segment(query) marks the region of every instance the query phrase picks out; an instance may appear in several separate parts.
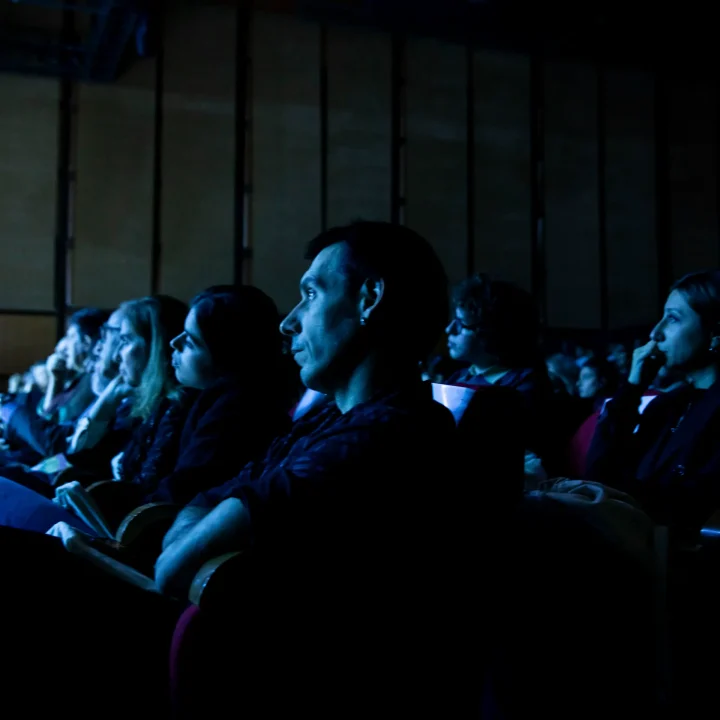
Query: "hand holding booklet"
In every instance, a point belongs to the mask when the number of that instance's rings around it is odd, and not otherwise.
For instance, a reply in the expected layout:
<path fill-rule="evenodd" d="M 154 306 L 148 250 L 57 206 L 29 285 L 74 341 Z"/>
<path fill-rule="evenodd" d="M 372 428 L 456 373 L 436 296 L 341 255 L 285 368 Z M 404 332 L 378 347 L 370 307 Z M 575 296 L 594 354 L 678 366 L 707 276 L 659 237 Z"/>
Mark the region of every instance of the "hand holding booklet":
<path fill-rule="evenodd" d="M 56 495 L 53 502 L 70 511 L 83 521 L 95 532 L 101 537 L 113 539 L 114 535 L 108 525 L 102 512 L 91 496 L 78 481 L 72 481 L 56 488 Z"/>
<path fill-rule="evenodd" d="M 96 539 L 72 527 L 68 523 L 60 522 L 53 526 L 46 534 L 61 539 L 66 550 L 82 557 L 108 573 L 143 590 L 155 593 L 159 592 L 153 579 L 146 576 L 129 566 L 103 552 L 94 545 Z"/>

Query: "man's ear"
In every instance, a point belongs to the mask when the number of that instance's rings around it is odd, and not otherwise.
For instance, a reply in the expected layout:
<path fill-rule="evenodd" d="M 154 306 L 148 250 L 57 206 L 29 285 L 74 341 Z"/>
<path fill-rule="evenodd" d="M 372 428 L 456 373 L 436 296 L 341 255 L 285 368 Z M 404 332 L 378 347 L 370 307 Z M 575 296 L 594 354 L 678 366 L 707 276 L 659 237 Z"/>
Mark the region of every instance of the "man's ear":
<path fill-rule="evenodd" d="M 364 324 L 368 323 L 371 316 L 378 306 L 384 295 L 385 284 L 383 279 L 379 279 L 375 280 L 367 279 L 360 288 L 359 297 L 359 309 L 361 321 Z"/>

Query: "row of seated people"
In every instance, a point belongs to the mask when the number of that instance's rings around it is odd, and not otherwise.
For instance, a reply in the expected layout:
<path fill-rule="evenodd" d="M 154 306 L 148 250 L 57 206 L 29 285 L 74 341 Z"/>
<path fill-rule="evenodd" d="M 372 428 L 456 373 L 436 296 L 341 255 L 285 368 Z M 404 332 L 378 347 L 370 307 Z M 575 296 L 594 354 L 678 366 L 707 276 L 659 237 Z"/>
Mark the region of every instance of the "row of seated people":
<path fill-rule="evenodd" d="M 231 703 L 252 719 L 306 709 L 320 717 L 359 712 L 430 710 L 447 716 L 528 717 L 544 710 L 566 717 L 602 717 L 617 706 L 648 714 L 658 706 L 652 572 L 546 493 L 522 493 L 523 481 L 535 491 L 562 466 L 549 380 L 533 356 L 537 327 L 531 300 L 512 285 L 478 277 L 459 287 L 446 335 L 452 356 L 469 364 L 451 382 L 477 390 L 459 425 L 420 379 L 417 364 L 431 352 L 448 318 L 446 275 L 429 244 L 405 227 L 363 222 L 325 232 L 310 244 L 299 304 L 280 324 L 306 387 L 327 399 L 290 426 L 291 397 L 281 377 L 283 358 L 275 305 L 258 289 L 218 287 L 199 295 L 188 309 L 172 298 L 156 297 L 125 303 L 104 322 L 100 340 L 77 319 L 67 332 L 65 365 L 78 368 L 95 349 L 89 383 L 97 398 L 74 418 L 46 416 L 54 400 L 16 397 L 7 403 L 6 432 L 16 413 L 39 413 L 56 455 L 34 466 L 21 462 L 22 440 L 9 431 L 0 492 L 0 541 L 4 542 L 6 649 L 13 666 L 5 673 L 7 698 L 42 684 L 31 705 L 72 717 L 144 707 L 158 717 L 166 715 L 167 659 L 171 636 L 204 567 L 223 554 L 242 552 L 240 591 L 208 623 L 213 644 L 199 647 L 202 690 L 173 708 L 181 717 L 217 716 Z M 626 386 L 608 406 L 590 450 L 588 478 L 634 495 L 652 520 L 692 534 L 720 503 L 714 433 L 720 414 L 716 387 L 720 281 L 716 273 L 699 273 L 677 283 L 649 343 L 636 351 Z M 659 359 L 685 373 L 690 383 L 638 412 L 648 373 Z M 161 539 L 132 538 L 119 532 L 143 507 L 164 510 Z M 87 483 L 104 470 L 116 476 L 113 495 Z M 585 677 L 561 677 L 571 662 Z"/>

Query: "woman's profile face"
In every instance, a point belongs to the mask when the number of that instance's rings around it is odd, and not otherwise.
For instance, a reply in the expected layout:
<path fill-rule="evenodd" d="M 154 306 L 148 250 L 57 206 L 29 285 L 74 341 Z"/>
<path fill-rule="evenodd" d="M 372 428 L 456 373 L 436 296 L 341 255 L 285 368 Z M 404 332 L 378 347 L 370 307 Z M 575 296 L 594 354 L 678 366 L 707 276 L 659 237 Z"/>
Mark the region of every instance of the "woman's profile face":
<path fill-rule="evenodd" d="M 676 290 L 670 293 L 665 305 L 663 317 L 653 330 L 650 336 L 656 343 L 665 360 L 665 366 L 670 370 L 685 370 L 701 367 L 707 363 L 710 340 L 702 324 L 700 317 L 692 308 L 687 301 L 683 293 Z"/>
<path fill-rule="evenodd" d="M 592 399 L 598 395 L 602 387 L 602 380 L 599 376 L 598 371 L 594 368 L 585 366 L 580 370 L 577 387 L 579 397 L 586 399 Z"/>
<path fill-rule="evenodd" d="M 183 333 L 172 340 L 170 344 L 173 349 L 172 363 L 177 380 L 181 385 L 201 390 L 210 386 L 217 378 L 210 353 L 204 341 L 197 322 L 196 309 L 192 307 L 186 319 Z"/>
<path fill-rule="evenodd" d="M 454 360 L 478 365 L 482 367 L 488 367 L 499 362 L 498 357 L 490 351 L 491 343 L 491 334 L 474 318 L 461 308 L 456 308 L 455 316 L 445 330 L 448 337 L 447 344 L 450 357 Z"/>
<path fill-rule="evenodd" d="M 118 342 L 119 372 L 124 382 L 131 387 L 139 386 L 149 358 L 149 349 L 145 340 L 136 331 L 127 318 L 123 317 L 121 324 Z"/>

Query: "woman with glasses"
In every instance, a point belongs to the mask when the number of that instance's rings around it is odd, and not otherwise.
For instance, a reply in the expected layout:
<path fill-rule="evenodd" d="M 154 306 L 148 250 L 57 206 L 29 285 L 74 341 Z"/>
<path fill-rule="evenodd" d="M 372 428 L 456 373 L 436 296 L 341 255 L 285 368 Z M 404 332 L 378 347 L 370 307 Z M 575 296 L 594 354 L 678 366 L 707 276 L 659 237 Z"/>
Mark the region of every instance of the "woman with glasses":
<path fill-rule="evenodd" d="M 556 464 L 557 451 L 552 447 L 546 422 L 552 401 L 552 387 L 539 350 L 539 319 L 532 296 L 512 283 L 491 278 L 485 274 L 475 274 L 455 288 L 453 299 L 454 316 L 446 329 L 450 357 L 468 366 L 448 378 L 448 383 L 476 388 L 499 386 L 511 388 L 521 393 L 526 401 L 527 415 L 525 419 L 529 429 L 528 452 L 526 456 L 526 475 L 544 476 L 538 462 L 540 458 L 546 472 L 551 472 Z"/>

